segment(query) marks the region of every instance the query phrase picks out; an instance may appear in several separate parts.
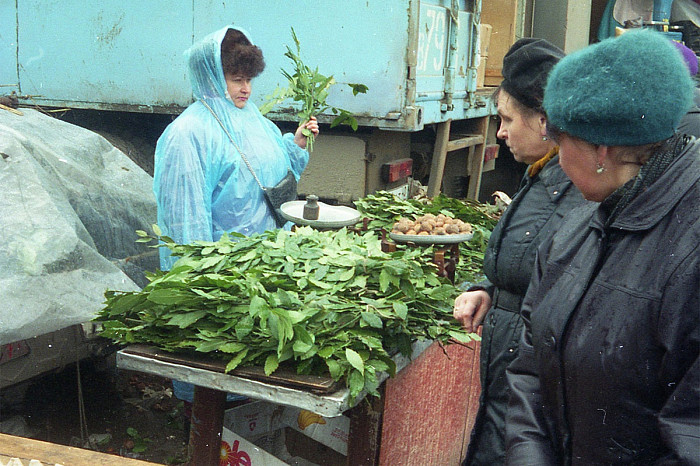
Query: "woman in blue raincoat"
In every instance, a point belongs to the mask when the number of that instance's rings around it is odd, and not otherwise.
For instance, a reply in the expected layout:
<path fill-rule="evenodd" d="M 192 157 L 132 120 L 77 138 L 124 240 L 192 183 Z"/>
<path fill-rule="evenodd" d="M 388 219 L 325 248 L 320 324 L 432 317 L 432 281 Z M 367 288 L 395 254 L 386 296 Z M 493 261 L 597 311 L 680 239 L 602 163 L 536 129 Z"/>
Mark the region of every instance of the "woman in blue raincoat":
<path fill-rule="evenodd" d="M 156 145 L 153 189 L 157 202 L 157 221 L 164 235 L 183 245 L 197 240 L 216 241 L 226 232 L 237 232 L 248 235 L 276 228 L 276 221 L 264 198 L 262 189 L 255 179 L 253 171 L 263 186 L 276 186 L 291 170 L 298 181 L 309 160 L 303 128 L 308 128 L 315 136 L 319 132 L 317 120 L 312 118 L 293 133 L 284 134 L 250 102 L 251 81 L 263 71 L 265 65 L 261 50 L 253 44 L 247 32 L 235 27 L 229 26 L 212 33 L 191 47 L 186 53 L 189 75 L 196 100 L 164 130 Z M 192 385 L 174 381 L 175 395 L 181 399 L 192 402 L 193 390 Z M 166 248 L 161 248 L 161 270 L 169 270 L 176 260 Z M 241 151 L 250 165 L 244 162 Z"/>
<path fill-rule="evenodd" d="M 155 150 L 154 189 L 158 210 L 158 223 L 164 234 L 179 243 L 185 244 L 195 240 L 216 241 L 226 232 L 234 231 L 247 235 L 276 228 L 275 220 L 251 171 L 246 165 L 238 149 L 243 153 L 263 186 L 274 186 L 283 179 L 289 168 L 298 180 L 310 159 L 302 130 L 305 126 L 316 135 L 319 131 L 315 117 L 298 128 L 295 134 L 282 134 L 275 124 L 263 116 L 254 103 L 250 102 L 251 80 L 262 72 L 265 66 L 261 50 L 253 44 L 246 31 L 230 26 L 212 33 L 186 51 L 190 79 L 196 101 L 169 125 L 159 139 Z M 174 262 L 166 248 L 161 248 L 161 268 L 168 271 Z"/>

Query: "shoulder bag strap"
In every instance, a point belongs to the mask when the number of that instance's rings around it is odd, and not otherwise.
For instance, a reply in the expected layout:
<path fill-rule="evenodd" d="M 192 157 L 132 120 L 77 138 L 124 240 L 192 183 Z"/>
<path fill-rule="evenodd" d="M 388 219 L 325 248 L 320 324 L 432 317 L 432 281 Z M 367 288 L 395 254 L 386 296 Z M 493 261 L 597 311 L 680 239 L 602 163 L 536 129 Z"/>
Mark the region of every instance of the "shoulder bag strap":
<path fill-rule="evenodd" d="M 211 113 L 220 125 L 223 130 L 229 139 L 236 149 L 240 154 L 243 160 L 253 176 L 255 180 L 259 186 L 263 191 L 265 190 L 262 184 L 253 169 L 247 158 L 236 143 L 229 132 L 225 127 L 222 122 L 210 106 L 205 101 L 200 99 L 200 100 L 204 105 Z"/>

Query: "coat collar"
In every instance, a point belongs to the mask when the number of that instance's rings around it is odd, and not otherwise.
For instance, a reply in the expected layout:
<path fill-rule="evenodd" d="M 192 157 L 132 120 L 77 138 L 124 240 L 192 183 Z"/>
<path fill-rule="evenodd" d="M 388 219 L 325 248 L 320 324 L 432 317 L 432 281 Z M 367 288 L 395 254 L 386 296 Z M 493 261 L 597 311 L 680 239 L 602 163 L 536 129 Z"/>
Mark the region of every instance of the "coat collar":
<path fill-rule="evenodd" d="M 683 196 L 700 180 L 700 139 L 693 138 L 688 144 L 684 151 L 668 168 L 656 182 L 634 199 L 612 224 L 611 228 L 633 231 L 639 231 L 648 229 L 654 226 L 672 210 Z M 605 214 L 599 207 L 594 223 L 600 227 L 604 222 Z"/>

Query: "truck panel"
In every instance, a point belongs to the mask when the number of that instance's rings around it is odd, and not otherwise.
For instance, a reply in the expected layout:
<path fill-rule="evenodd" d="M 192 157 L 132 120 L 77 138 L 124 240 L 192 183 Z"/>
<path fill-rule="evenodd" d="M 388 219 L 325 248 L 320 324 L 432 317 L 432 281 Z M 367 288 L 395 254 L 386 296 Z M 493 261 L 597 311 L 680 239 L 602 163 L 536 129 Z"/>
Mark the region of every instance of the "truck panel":
<path fill-rule="evenodd" d="M 253 0 L 218 1 L 210 0 L 172 0 L 166 9 L 159 3 L 124 0 L 87 3 L 76 0 L 53 1 L 27 0 L 0 6 L 1 46 L 2 71 L 0 84 L 17 91 L 32 103 L 49 106 L 165 113 L 177 113 L 193 101 L 182 53 L 195 41 L 230 22 L 247 30 L 266 55 L 267 69 L 254 83 L 254 100 L 258 105 L 279 85 L 286 85 L 279 69 L 289 69 L 290 63 L 284 55 L 286 45 L 292 45 L 291 27 L 300 39 L 303 59 L 324 74 L 334 76 L 341 85 L 334 87 L 328 102 L 357 114 L 360 125 L 417 132 L 426 124 L 483 116 L 493 112 L 485 98 L 476 95 L 477 35 L 481 0 L 300 0 L 280 2 Z M 275 109 L 269 116 L 278 121 L 295 121 L 293 104 L 286 104 Z M 370 89 L 366 95 L 353 96 L 347 83 L 363 83 Z M 332 120 L 332 114 L 320 117 L 321 122 Z"/>
<path fill-rule="evenodd" d="M 17 25 L 15 4 L 8 2 L 0 2 L 0 94 L 4 94 L 8 93 L 12 90 L 17 90 L 18 85 L 17 68 L 17 59 L 16 55 L 17 51 Z"/>

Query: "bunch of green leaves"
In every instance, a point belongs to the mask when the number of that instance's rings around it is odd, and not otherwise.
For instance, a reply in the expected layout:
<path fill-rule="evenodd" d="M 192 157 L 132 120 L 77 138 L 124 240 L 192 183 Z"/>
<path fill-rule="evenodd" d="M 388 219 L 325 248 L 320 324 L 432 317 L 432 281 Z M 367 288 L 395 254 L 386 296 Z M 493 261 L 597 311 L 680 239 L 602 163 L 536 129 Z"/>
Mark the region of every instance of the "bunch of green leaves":
<path fill-rule="evenodd" d="M 393 253 L 382 252 L 380 239 L 372 232 L 359 235 L 345 230 L 320 232 L 303 226 L 294 232 L 278 230 L 248 237 L 233 233 L 215 242 L 197 242 L 186 245 L 175 244 L 167 237 L 138 232 L 143 241 L 160 240 L 179 258 L 170 271 L 151 275 L 149 284 L 140 292 L 106 292 L 106 304 L 96 319 L 103 322 L 103 335 L 123 344 L 146 343 L 174 352 L 195 351 L 227 359 L 226 372 L 241 366 L 260 366 L 270 375 L 282 364 L 292 367 L 300 374 L 329 375 L 337 381 L 344 379 L 352 400 L 363 391 L 377 395 L 380 371 L 394 376 L 396 368 L 391 356 L 398 352 L 410 356 L 412 343 L 420 339 L 466 343 L 477 337 L 464 331 L 452 315 L 452 306 L 457 290 L 451 283 L 437 276 L 434 265 L 418 250 L 404 250 Z"/>
<path fill-rule="evenodd" d="M 474 283 L 482 277 L 483 257 L 489 237 L 499 218 L 499 212 L 495 206 L 484 204 L 471 200 L 451 198 L 441 194 L 432 198 L 401 199 L 393 194 L 386 191 L 379 191 L 355 201 L 355 206 L 364 218 L 369 219 L 368 229 L 377 231 L 381 230 L 390 231 L 395 222 L 401 217 L 414 218 L 430 213 L 436 215 L 441 213 L 448 216 L 459 219 L 472 225 L 474 235 L 470 242 L 460 243 L 460 259 L 456 265 L 455 276 L 455 283 Z"/>
<path fill-rule="evenodd" d="M 294 71 L 281 70 L 282 75 L 288 80 L 288 87 L 277 87 L 273 93 L 266 97 L 266 101 L 260 108 L 261 113 L 266 114 L 276 105 L 290 98 L 300 103 L 301 107 L 297 114 L 300 124 L 307 122 L 310 118 L 329 110 L 336 116 L 331 123 L 331 128 L 343 124 L 348 125 L 357 131 L 358 125 L 357 121 L 349 111 L 329 105 L 326 101 L 329 94 L 329 90 L 336 82 L 333 76 L 325 76 L 319 72 L 318 67 L 312 69 L 302 61 L 300 43 L 292 27 L 291 31 L 296 51 L 287 45 L 285 55 L 292 63 Z M 348 84 L 355 97 L 359 93 L 366 93 L 368 89 L 366 85 L 360 84 Z M 313 151 L 314 134 L 304 127 L 303 133 L 307 138 L 307 144 L 309 152 Z"/>

